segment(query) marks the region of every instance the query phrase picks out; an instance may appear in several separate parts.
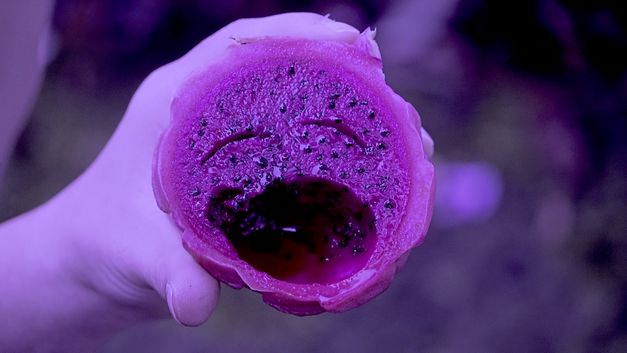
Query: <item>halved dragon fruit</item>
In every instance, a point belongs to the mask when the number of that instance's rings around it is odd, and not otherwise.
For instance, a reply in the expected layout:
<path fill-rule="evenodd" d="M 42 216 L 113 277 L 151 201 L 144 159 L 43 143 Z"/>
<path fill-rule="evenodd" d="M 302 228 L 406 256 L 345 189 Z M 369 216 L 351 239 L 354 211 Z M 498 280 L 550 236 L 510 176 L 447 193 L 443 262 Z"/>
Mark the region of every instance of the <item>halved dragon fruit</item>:
<path fill-rule="evenodd" d="M 419 117 L 415 110 L 385 84 L 379 53 L 371 31 L 365 31 L 355 43 L 288 38 L 261 38 L 234 42 L 220 61 L 188 80 L 179 90 L 172 104 L 172 120 L 158 147 L 154 173 L 154 187 L 159 205 L 183 231 L 183 245 L 206 270 L 218 279 L 236 288 L 247 287 L 262 294 L 265 302 L 282 311 L 299 315 L 310 315 L 327 311 L 338 312 L 353 308 L 369 300 L 387 288 L 409 251 L 423 240 L 430 221 L 434 189 L 433 168 L 424 151 Z"/>

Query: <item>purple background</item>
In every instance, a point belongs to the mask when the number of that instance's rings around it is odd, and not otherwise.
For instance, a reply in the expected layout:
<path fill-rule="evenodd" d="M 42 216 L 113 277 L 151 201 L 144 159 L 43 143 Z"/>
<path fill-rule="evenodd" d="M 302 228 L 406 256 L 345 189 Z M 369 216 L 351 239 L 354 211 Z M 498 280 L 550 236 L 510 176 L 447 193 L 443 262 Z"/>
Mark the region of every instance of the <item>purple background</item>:
<path fill-rule="evenodd" d="M 350 312 L 301 318 L 284 315 L 263 304 L 259 296 L 246 290 L 234 291 L 224 285 L 221 300 L 210 322 L 197 329 L 181 328 L 171 320 L 143 325 L 115 336 L 101 352 L 592 352 L 627 352 L 627 122 L 627 15 L 619 9 L 618 1 L 594 1 L 591 6 L 565 0 L 533 0 L 521 2 L 490 0 L 434 0 L 274 1 L 58 0 L 49 49 L 50 64 L 30 120 L 18 142 L 0 190 L 0 220 L 4 220 L 47 200 L 83 171 L 110 137 L 136 87 L 151 70 L 176 58 L 217 29 L 235 19 L 297 10 L 327 13 L 360 29 L 376 25 L 388 83 L 416 106 L 436 143 L 438 191 L 434 221 L 426 242 L 415 251 L 389 290 L 368 304 Z"/>

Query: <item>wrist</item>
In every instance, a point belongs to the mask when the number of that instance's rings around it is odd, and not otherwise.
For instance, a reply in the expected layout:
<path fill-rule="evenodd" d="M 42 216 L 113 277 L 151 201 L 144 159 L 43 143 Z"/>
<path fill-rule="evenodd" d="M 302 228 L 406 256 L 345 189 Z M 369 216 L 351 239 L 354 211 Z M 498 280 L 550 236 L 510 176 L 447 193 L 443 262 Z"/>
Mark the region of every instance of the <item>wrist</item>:
<path fill-rule="evenodd" d="M 62 331 L 76 314 L 76 307 L 86 299 L 80 292 L 79 287 L 73 282 L 71 272 L 67 270 L 66 252 L 62 251 L 63 239 L 59 236 L 58 223 L 51 220 L 51 209 L 47 204 L 19 216 L 0 225 L 0 277 L 3 281 L 0 303 L 0 315 L 4 319 L 0 326 L 0 347 L 10 347 L 15 351 L 30 350 L 47 350 L 44 344 L 51 348 L 61 344 Z"/>
<path fill-rule="evenodd" d="M 93 239 L 93 231 L 84 226 L 90 223 L 87 214 L 79 214 L 63 192 L 48 203 L 0 225 L 0 277 L 4 281 L 0 294 L 0 315 L 3 319 L 0 325 L 0 346 L 13 351 L 82 351 L 91 350 L 116 331 L 147 318 L 146 311 L 111 294 L 117 289 L 122 293 L 125 283 L 112 277 L 115 271 L 109 271 L 98 265 L 101 254 L 94 252 L 95 246 L 88 245 Z M 107 284 L 109 293 L 105 292 L 103 283 Z"/>

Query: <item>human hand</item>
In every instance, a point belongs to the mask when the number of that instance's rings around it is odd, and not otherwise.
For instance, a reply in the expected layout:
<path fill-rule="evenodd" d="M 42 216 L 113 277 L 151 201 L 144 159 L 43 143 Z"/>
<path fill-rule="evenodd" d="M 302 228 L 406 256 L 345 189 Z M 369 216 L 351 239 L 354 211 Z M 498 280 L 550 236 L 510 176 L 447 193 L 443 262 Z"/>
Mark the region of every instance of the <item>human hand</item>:
<path fill-rule="evenodd" d="M 0 248 L 0 268 L 26 271 L 22 276 L 14 271 L 5 274 L 9 279 L 0 308 L 3 317 L 15 317 L 10 330 L 0 334 L 0 343 L 22 335 L 22 340 L 33 320 L 38 322 L 37 339 L 55 338 L 47 341 L 53 348 L 66 347 L 70 351 L 77 339 L 66 331 L 79 332 L 84 336 L 104 337 L 117 329 L 141 320 L 166 316 L 165 300 L 172 316 L 183 325 L 199 325 L 208 318 L 216 304 L 219 291 L 218 283 L 203 270 L 181 246 L 179 231 L 156 205 L 151 184 L 153 152 L 162 133 L 169 123 L 169 108 L 174 92 L 188 76 L 218 60 L 225 50 L 235 39 L 265 36 L 284 36 L 345 41 L 354 41 L 360 33 L 354 28 L 316 14 L 297 13 L 236 21 L 205 40 L 180 59 L 157 70 L 148 77 L 136 92 L 116 132 L 97 159 L 84 174 L 47 204 L 0 227 L 0 233 L 21 233 L 19 237 L 0 237 L 8 246 Z M 11 305 L 16 300 L 25 306 Z M 55 324 L 61 319 L 65 320 L 63 324 Z M 85 337 L 86 342 L 95 340 Z"/>
<path fill-rule="evenodd" d="M 78 242 L 86 263 L 96 261 L 90 268 L 97 274 L 105 271 L 92 286 L 101 286 L 101 291 L 124 301 L 120 294 L 135 296 L 138 289 L 152 288 L 167 302 L 171 314 L 178 321 L 186 325 L 198 325 L 206 320 L 214 306 L 217 296 L 217 284 L 191 257 L 181 246 L 179 232 L 156 206 L 150 181 L 153 161 L 153 152 L 159 138 L 170 122 L 170 103 L 175 92 L 186 78 L 220 58 L 226 48 L 240 38 L 267 36 L 289 36 L 336 40 L 354 41 L 360 33 L 354 28 L 319 15 L 302 13 L 281 15 L 259 19 L 237 21 L 208 38 L 181 59 L 156 71 L 146 79 L 133 98 L 118 130 L 96 162 L 67 196 L 76 205 L 82 204 L 86 195 L 96 202 L 91 210 L 82 206 L 76 207 L 75 214 L 85 212 L 80 218 L 91 224 L 108 224 L 107 229 L 93 232 L 93 236 L 80 238 Z"/>

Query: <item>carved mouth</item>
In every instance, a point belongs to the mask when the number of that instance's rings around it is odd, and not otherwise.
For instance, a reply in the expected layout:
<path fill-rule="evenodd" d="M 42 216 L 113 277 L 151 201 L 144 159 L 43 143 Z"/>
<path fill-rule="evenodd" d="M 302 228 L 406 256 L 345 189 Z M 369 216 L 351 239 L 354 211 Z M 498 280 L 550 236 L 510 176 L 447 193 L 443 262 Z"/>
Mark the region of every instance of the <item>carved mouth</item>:
<path fill-rule="evenodd" d="M 364 267 L 373 251 L 377 235 L 373 213 L 368 205 L 363 202 L 347 187 L 325 179 L 310 177 L 301 177 L 288 181 L 275 180 L 265 187 L 261 193 L 251 196 L 236 188 L 222 188 L 215 192 L 208 205 L 207 218 L 213 226 L 219 228 L 234 247 L 239 257 L 258 270 L 285 281 L 295 283 L 333 283 L 349 277 Z"/>

